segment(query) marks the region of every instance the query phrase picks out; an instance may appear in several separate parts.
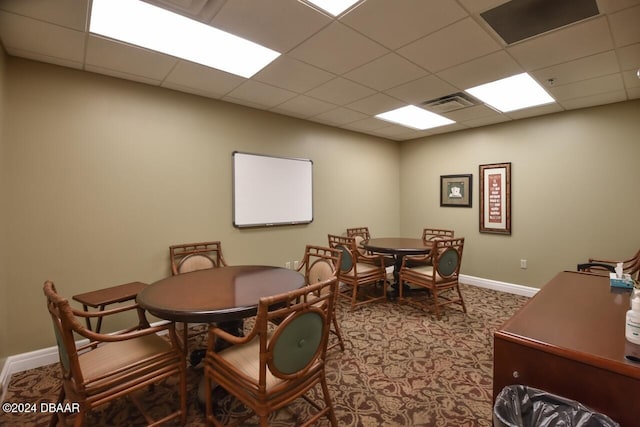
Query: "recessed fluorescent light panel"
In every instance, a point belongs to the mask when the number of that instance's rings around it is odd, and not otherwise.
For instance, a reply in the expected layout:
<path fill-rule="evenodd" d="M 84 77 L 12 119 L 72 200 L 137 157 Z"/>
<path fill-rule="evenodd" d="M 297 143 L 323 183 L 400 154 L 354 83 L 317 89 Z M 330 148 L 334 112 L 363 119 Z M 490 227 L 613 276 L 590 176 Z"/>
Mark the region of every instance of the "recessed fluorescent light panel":
<path fill-rule="evenodd" d="M 465 91 L 489 105 L 502 112 L 508 112 L 531 107 L 555 102 L 553 98 L 527 73 L 520 74 L 465 90 Z"/>
<path fill-rule="evenodd" d="M 410 105 L 376 115 L 375 117 L 404 126 L 420 130 L 423 130 L 436 127 L 454 123 L 454 121 L 439 115 L 415 106 Z"/>
<path fill-rule="evenodd" d="M 312 4 L 334 16 L 338 16 L 351 7 L 362 0 L 305 0 L 309 3 Z"/>
<path fill-rule="evenodd" d="M 138 46 L 170 55 L 247 78 L 249 78 L 277 58 L 280 53 L 210 26 L 138 0 L 93 0 L 90 23 L 90 32 Z"/>

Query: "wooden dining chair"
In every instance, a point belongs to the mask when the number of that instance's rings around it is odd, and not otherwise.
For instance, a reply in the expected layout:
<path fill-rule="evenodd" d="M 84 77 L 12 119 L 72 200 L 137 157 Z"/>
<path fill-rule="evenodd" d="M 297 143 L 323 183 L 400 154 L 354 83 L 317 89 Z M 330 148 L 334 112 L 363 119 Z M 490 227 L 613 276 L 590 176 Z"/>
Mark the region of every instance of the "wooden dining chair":
<path fill-rule="evenodd" d="M 345 284 L 344 291 L 341 287 L 338 294 L 349 299 L 351 310 L 364 304 L 379 301 L 383 301 L 387 299 L 387 288 L 388 280 L 383 257 L 380 255 L 374 255 L 362 254 L 358 251 L 355 238 L 328 234 L 329 247 L 340 250 L 342 253 L 341 265 L 339 274 L 340 278 L 340 282 Z M 376 293 L 381 286 L 381 291 Z"/>
<path fill-rule="evenodd" d="M 67 300 L 59 295 L 53 283 L 47 280 L 43 287 L 57 342 L 62 376 L 62 385 L 57 404 L 69 403 L 78 405 L 78 411 L 75 415 L 74 426 L 83 426 L 87 424 L 87 415 L 92 409 L 128 395 L 150 424 L 154 426 L 176 419 L 185 425 L 187 412 L 185 358 L 179 346 L 173 322 L 158 326 L 141 328 L 139 324 L 115 334 L 103 334 L 92 331 L 83 324 L 85 318 L 102 318 L 127 311 L 140 309 L 136 303 L 101 311 L 83 311 L 72 308 Z M 179 396 L 178 409 L 156 421 L 152 421 L 134 392 L 170 377 L 176 377 Z M 66 424 L 62 412 L 52 414 L 50 425 L 55 426 L 59 420 Z M 76 344 L 74 333 L 87 339 L 88 343 Z M 148 392 L 154 392 L 152 387 Z"/>
<path fill-rule="evenodd" d="M 169 252 L 172 275 L 182 274 L 200 270 L 223 267 L 227 265 L 223 255 L 220 241 L 208 241 L 210 242 L 187 243 L 172 245 L 169 248 Z M 182 325 L 182 343 L 185 354 L 189 354 L 189 340 L 199 335 L 206 334 L 208 329 L 204 329 L 194 333 L 190 333 L 189 324 L 185 322 Z M 204 356 L 204 349 L 197 349 L 190 353 L 190 362 L 192 366 L 196 366 Z"/>
<path fill-rule="evenodd" d="M 370 239 L 371 237 L 368 227 L 354 227 L 346 229 L 347 237 L 351 237 L 355 238 L 358 251 L 362 254 L 371 254 L 362 246 L 362 242 Z"/>
<path fill-rule="evenodd" d="M 364 242 L 371 239 L 371 235 L 369 231 L 368 227 L 354 227 L 352 228 L 347 228 L 347 237 L 351 237 L 355 238 L 357 248 L 360 253 L 364 255 L 374 255 L 372 252 L 367 250 L 363 245 Z M 381 255 L 384 261 L 385 267 L 389 267 L 394 265 L 395 260 L 393 256 L 385 255 Z"/>
<path fill-rule="evenodd" d="M 640 277 L 640 250 L 638 250 L 634 256 L 628 259 L 618 261 L 609 259 L 605 259 L 589 258 L 588 263 L 577 264 L 577 270 L 580 271 L 603 274 L 608 274 L 611 272 L 615 272 L 615 268 L 619 262 L 623 264 L 623 273 L 628 274 L 637 281 Z"/>
<path fill-rule="evenodd" d="M 260 299 L 253 329 L 242 337 L 235 336 L 217 327 L 210 328 L 208 347 L 204 367 L 206 420 L 216 426 L 224 425 L 215 417 L 212 398 L 212 385 L 216 383 L 236 399 L 236 404 L 242 404 L 251 410 L 232 425 L 241 425 L 255 414 L 259 419 L 259 425 L 265 427 L 269 425 L 269 415 L 287 406 L 300 397 L 304 398 L 316 411 L 307 421 L 296 425 L 308 426 L 326 415 L 332 426 L 338 426 L 328 389 L 325 371 L 327 346 L 337 282 L 337 277 L 329 280 L 312 284 L 290 292 Z M 314 389 L 320 384 L 323 406 L 306 394 Z M 216 350 L 216 344 L 220 339 L 232 345 L 221 351 Z"/>
<path fill-rule="evenodd" d="M 433 228 L 424 228 L 422 234 L 422 240 L 425 242 L 432 242 L 436 240 L 446 239 L 454 237 L 454 230 Z M 431 259 L 428 257 L 424 257 L 424 261 L 408 260 L 407 265 L 411 267 L 416 267 L 422 265 L 431 265 Z"/>
<path fill-rule="evenodd" d="M 446 239 L 434 240 L 432 248 L 429 254 L 422 256 L 405 256 L 399 274 L 399 301 L 433 309 L 439 320 L 441 316 L 440 307 L 449 304 L 459 304 L 466 314 L 466 308 L 459 285 L 459 275 L 464 245 L 464 238 Z M 427 289 L 429 293 L 408 297 L 404 296 L 404 286 Z"/>
<path fill-rule="evenodd" d="M 454 238 L 454 230 L 445 229 L 429 228 L 424 228 L 423 230 L 422 237 L 423 241 L 432 241 L 441 239 L 446 238 Z"/>
<path fill-rule="evenodd" d="M 225 266 L 228 266 L 223 255 L 220 241 L 210 241 L 212 242 L 188 243 L 173 245 L 169 247 L 171 270 L 173 275 L 194 271 Z"/>
<path fill-rule="evenodd" d="M 342 252 L 328 247 L 312 245 L 306 245 L 303 259 L 297 270 L 304 274 L 306 286 L 322 282 L 334 277 L 339 279 L 339 274 L 342 256 Z M 331 318 L 332 327 L 329 332 L 336 337 L 336 342 L 329 344 L 329 350 L 338 345 L 343 352 L 344 350 L 344 343 L 343 338 L 336 314 L 337 310 L 337 291 L 335 294 L 334 309 Z"/>

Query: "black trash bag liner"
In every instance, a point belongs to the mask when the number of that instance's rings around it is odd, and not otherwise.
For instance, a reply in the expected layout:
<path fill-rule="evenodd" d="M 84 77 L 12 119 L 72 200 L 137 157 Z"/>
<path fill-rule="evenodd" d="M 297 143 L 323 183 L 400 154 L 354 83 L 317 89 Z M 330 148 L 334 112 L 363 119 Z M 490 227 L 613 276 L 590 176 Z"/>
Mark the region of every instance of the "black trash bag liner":
<path fill-rule="evenodd" d="M 521 385 L 506 386 L 497 396 L 494 406 L 494 427 L 620 427 L 620 425 L 605 415 L 594 411 L 578 402 L 537 389 Z"/>

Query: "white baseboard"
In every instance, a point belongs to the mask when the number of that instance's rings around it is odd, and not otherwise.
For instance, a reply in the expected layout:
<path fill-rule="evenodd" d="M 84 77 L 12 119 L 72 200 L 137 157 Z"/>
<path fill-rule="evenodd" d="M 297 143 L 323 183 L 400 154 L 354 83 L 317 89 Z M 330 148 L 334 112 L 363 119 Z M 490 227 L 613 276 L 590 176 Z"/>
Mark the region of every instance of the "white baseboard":
<path fill-rule="evenodd" d="M 0 374 L 0 382 L 2 385 L 2 392 L 0 401 L 4 402 L 4 398 L 12 375 L 15 373 L 59 362 L 58 348 L 55 346 L 26 353 L 10 356 L 6 359 L 1 373 Z"/>
<path fill-rule="evenodd" d="M 4 397 L 6 392 L 12 375 L 15 373 L 59 362 L 59 358 L 56 346 L 21 354 L 9 356 L 6 360 L 0 373 L 0 384 L 2 384 L 2 392 L 0 401 L 4 401 Z M 461 274 L 460 279 L 461 283 L 490 289 L 503 292 L 530 297 L 534 296 L 540 289 L 531 287 L 475 277 Z"/>
<path fill-rule="evenodd" d="M 460 281 L 461 283 L 508 293 L 530 297 L 532 297 L 541 289 L 532 287 L 487 279 L 465 275 L 460 275 Z"/>

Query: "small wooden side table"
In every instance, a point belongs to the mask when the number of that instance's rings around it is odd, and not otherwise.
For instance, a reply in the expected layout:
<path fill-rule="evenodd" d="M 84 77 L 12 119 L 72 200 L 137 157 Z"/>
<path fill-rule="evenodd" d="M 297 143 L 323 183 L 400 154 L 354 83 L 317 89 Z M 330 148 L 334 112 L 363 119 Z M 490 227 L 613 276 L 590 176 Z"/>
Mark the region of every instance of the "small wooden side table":
<path fill-rule="evenodd" d="M 148 285 L 141 282 L 131 282 L 124 284 L 110 287 L 72 296 L 73 300 L 80 302 L 83 306 L 84 311 L 88 311 L 88 307 L 96 308 L 100 311 L 103 311 L 107 305 L 123 302 L 131 300 L 135 300 L 138 293 Z M 102 321 L 102 317 L 98 318 L 95 332 L 100 332 Z M 92 330 L 90 317 L 86 317 L 87 329 Z"/>

